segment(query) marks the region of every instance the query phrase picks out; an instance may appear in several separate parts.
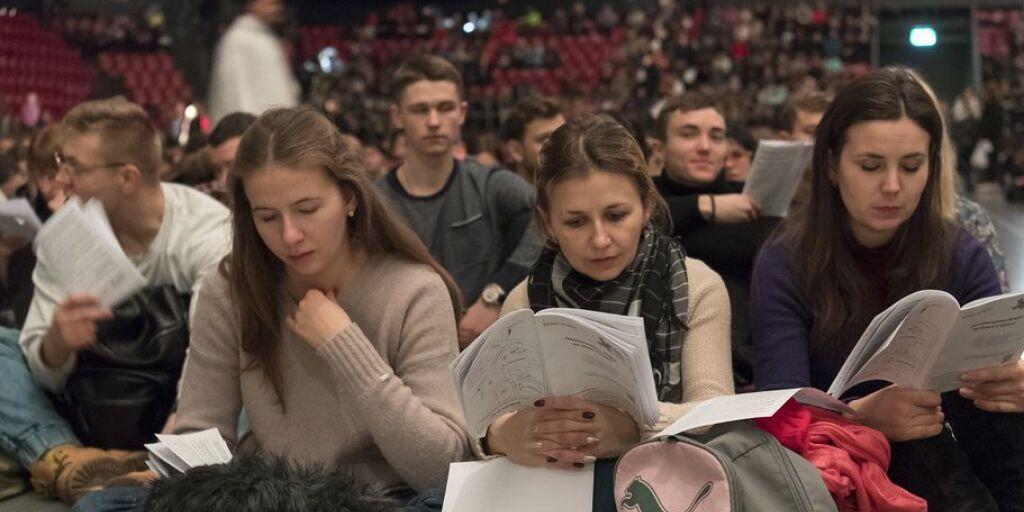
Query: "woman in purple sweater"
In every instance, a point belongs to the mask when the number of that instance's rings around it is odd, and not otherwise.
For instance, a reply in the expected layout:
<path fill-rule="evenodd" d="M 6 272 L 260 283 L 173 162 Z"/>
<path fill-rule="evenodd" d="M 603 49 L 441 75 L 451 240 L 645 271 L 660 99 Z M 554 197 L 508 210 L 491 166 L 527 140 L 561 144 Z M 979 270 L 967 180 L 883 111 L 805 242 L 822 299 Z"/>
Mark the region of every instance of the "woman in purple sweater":
<path fill-rule="evenodd" d="M 991 258 L 977 241 L 942 219 L 940 191 L 942 118 L 920 83 L 903 69 L 879 69 L 859 78 L 840 91 L 818 128 L 813 160 L 812 196 L 809 205 L 783 224 L 759 256 L 752 282 L 753 337 L 757 353 L 755 379 L 758 390 L 809 386 L 827 390 L 870 319 L 899 299 L 919 289 L 946 289 L 962 303 L 1000 293 L 1000 287 Z M 873 382 L 854 388 L 845 397 L 861 422 L 884 433 L 892 445 L 891 480 L 929 501 L 929 510 L 1024 510 L 1024 416 L 1005 406 L 997 393 L 982 396 L 978 391 L 1020 385 L 1020 365 L 1012 364 L 983 372 L 999 374 L 989 385 L 941 394 Z"/>

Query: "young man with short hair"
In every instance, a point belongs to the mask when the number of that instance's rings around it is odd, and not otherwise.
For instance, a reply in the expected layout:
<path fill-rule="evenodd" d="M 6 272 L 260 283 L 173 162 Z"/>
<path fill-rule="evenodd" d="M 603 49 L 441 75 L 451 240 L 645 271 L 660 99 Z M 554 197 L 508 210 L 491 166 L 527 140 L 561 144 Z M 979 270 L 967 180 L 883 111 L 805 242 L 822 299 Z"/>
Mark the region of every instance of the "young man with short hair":
<path fill-rule="evenodd" d="M 566 121 L 560 106 L 555 100 L 540 96 L 530 96 L 516 103 L 513 107 L 502 125 L 501 134 L 506 150 L 514 163 L 514 171 L 531 185 L 535 183 L 540 149 L 551 134 Z"/>
<path fill-rule="evenodd" d="M 256 120 L 256 116 L 245 112 L 234 112 L 226 116 L 217 123 L 210 132 L 207 142 L 213 152 L 211 159 L 213 166 L 217 168 L 217 180 L 223 183 L 227 181 L 227 175 L 234 163 L 234 156 L 239 150 L 239 142 L 242 141 L 242 136 Z"/>
<path fill-rule="evenodd" d="M 750 221 L 758 216 L 757 206 L 748 196 L 729 192 L 729 188 L 724 186 L 723 170 L 727 149 L 725 120 L 721 112 L 709 97 L 694 91 L 668 100 L 657 117 L 654 150 L 662 155 L 665 164 L 663 173 L 656 181 L 666 199 L 672 198 L 670 205 L 676 233 L 684 233 L 697 226 L 705 224 L 727 224 Z"/>
<path fill-rule="evenodd" d="M 817 127 L 829 106 L 831 101 L 825 93 L 818 91 L 812 91 L 789 98 L 779 115 L 780 131 L 785 138 L 795 141 L 813 141 Z"/>
<path fill-rule="evenodd" d="M 734 368 L 737 386 L 741 387 L 752 382 L 752 349 L 749 335 L 748 308 L 749 282 L 756 253 L 779 219 L 759 217 L 757 206 L 749 196 L 734 192 L 723 171 L 727 150 L 727 129 L 723 115 L 711 99 L 701 93 L 689 92 L 668 100 L 657 118 L 655 150 L 663 155 L 665 166 L 662 174 L 654 178 L 655 183 L 668 205 L 673 222 L 673 233 L 679 236 L 688 255 L 705 262 L 722 277 L 729 292 L 732 309 Z"/>
<path fill-rule="evenodd" d="M 159 137 L 144 109 L 121 98 L 82 103 L 70 111 L 62 121 L 63 141 L 57 178 L 70 195 L 101 202 L 119 245 L 150 285 L 171 285 L 179 293 L 192 293 L 198 286 L 201 276 L 223 258 L 231 246 L 227 209 L 204 194 L 180 185 L 160 183 L 161 150 Z M 97 323 L 113 316 L 96 297 L 86 294 L 63 295 L 55 279 L 58 263 L 40 255 L 34 273 L 35 292 L 20 339 L 21 352 L 9 339 L 0 341 L 0 373 L 5 376 L 4 386 L 0 386 L 0 449 L 16 458 L 30 471 L 36 491 L 69 503 L 106 480 L 134 470 L 144 469 L 144 454 L 82 447 L 73 429 L 44 391 L 59 394 L 68 376 L 75 370 L 77 353 L 97 344 Z"/>
<path fill-rule="evenodd" d="M 453 156 L 467 111 L 461 74 L 450 62 L 436 56 L 420 56 L 410 59 L 397 69 L 392 82 L 393 103 L 390 107 L 391 122 L 406 136 L 407 146 L 404 162 L 377 182 L 379 189 L 403 215 L 431 253 L 459 284 L 468 308 L 459 326 L 460 345 L 465 347 L 497 319 L 505 295 L 526 276 L 540 252 L 540 238 L 530 227 L 534 201 L 534 189 L 507 169 L 486 167 L 471 159 L 457 161 Z"/>
<path fill-rule="evenodd" d="M 207 141 L 209 146 L 212 150 L 211 161 L 217 172 L 215 181 L 222 186 L 226 185 L 229 172 L 233 164 L 240 140 L 245 131 L 257 120 L 256 116 L 245 112 L 235 112 L 227 115 L 216 124 L 210 134 Z"/>
<path fill-rule="evenodd" d="M 831 102 L 830 98 L 822 91 L 810 91 L 789 98 L 779 115 L 779 125 L 780 134 L 785 138 L 792 141 L 800 141 L 813 142 L 817 127 Z M 809 200 L 812 174 L 809 165 L 804 174 L 791 202 L 791 211 L 802 207 Z"/>

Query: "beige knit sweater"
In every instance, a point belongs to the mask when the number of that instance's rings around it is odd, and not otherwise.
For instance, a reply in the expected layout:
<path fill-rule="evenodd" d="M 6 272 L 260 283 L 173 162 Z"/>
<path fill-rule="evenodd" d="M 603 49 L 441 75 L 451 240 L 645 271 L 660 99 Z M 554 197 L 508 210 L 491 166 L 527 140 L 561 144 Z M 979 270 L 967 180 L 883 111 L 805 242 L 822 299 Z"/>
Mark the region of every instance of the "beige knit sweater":
<path fill-rule="evenodd" d="M 385 256 L 370 258 L 361 272 L 340 293 L 338 301 L 354 323 L 316 351 L 300 339 L 283 323 L 278 363 L 283 384 L 284 411 L 263 372 L 250 367 L 251 359 L 241 350 L 238 325 L 226 279 L 217 271 L 209 274 L 198 295 L 190 347 L 183 377 L 176 429 L 178 433 L 216 427 L 232 447 L 236 444 L 237 417 L 244 406 L 252 436 L 264 452 L 283 455 L 290 460 L 338 465 L 386 488 L 410 486 L 418 491 L 445 485 L 449 462 L 467 459 L 471 453 L 468 435 L 449 366 L 457 354 L 457 336 L 451 300 L 440 277 L 428 267 Z M 288 300 L 283 313 L 292 314 L 295 305 Z"/>
<path fill-rule="evenodd" d="M 734 393 L 731 360 L 731 343 L 730 339 L 731 313 L 729 299 L 722 279 L 702 261 L 686 257 L 685 264 L 688 278 L 689 294 L 689 331 L 683 344 L 681 356 L 683 403 L 660 402 L 661 415 L 655 428 L 644 431 L 643 437 L 648 438 L 668 426 L 700 401 L 715 397 Z M 510 291 L 502 309 L 502 315 L 521 309 L 530 309 L 526 280 Z"/>

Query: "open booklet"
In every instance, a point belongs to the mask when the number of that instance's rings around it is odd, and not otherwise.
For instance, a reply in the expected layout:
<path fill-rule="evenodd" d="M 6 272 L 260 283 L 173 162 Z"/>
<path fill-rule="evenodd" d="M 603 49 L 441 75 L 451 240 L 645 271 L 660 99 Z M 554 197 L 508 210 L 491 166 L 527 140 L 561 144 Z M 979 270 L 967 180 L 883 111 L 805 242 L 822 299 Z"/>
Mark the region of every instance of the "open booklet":
<path fill-rule="evenodd" d="M 230 450 L 216 428 L 211 428 L 206 430 L 180 435 L 156 434 L 159 442 L 144 445 L 149 452 L 149 458 L 146 463 L 148 467 L 162 478 L 168 478 L 178 474 L 182 474 L 195 467 L 208 465 L 228 463 L 233 458 Z"/>
<path fill-rule="evenodd" d="M 883 380 L 905 387 L 943 392 L 955 389 L 961 385 L 960 376 L 964 372 L 983 367 L 1002 364 L 1019 359 L 1024 351 L 1024 293 L 1011 293 L 978 300 L 961 307 L 953 296 L 943 291 L 924 290 L 908 295 L 874 318 L 850 354 L 828 391 L 833 397 L 839 397 L 855 385 L 872 380 Z"/>
<path fill-rule="evenodd" d="M 35 241 L 35 253 L 49 263 L 57 285 L 63 294 L 62 299 L 73 293 L 85 293 L 97 296 L 105 306 L 112 307 L 143 288 L 147 282 L 124 253 L 111 227 L 101 204 L 94 199 L 83 204 L 76 198 L 72 198 L 59 209 L 40 229 Z"/>
<path fill-rule="evenodd" d="M 33 240 L 40 229 L 42 224 L 39 218 L 29 202 L 23 198 L 16 198 L 0 202 L 0 234 L 5 238 L 20 238 L 27 242 Z"/>
<path fill-rule="evenodd" d="M 813 144 L 808 142 L 776 140 L 764 140 L 759 143 L 743 191 L 757 202 L 762 216 L 784 217 L 788 214 L 790 204 L 812 156 Z"/>
<path fill-rule="evenodd" d="M 639 425 L 653 426 L 659 417 L 659 408 L 642 319 L 585 310 L 553 308 L 535 314 L 529 310 L 516 311 L 498 320 L 475 340 L 452 365 L 456 384 L 471 432 L 477 437 L 484 437 L 488 427 L 497 417 L 524 407 L 543 397 L 570 395 L 618 408 L 630 414 Z"/>

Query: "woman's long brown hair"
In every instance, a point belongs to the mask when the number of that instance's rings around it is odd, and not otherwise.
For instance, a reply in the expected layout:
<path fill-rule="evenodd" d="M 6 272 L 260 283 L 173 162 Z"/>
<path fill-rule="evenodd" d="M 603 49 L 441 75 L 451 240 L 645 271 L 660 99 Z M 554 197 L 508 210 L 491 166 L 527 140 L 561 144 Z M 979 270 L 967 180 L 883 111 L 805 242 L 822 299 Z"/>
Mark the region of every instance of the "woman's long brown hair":
<path fill-rule="evenodd" d="M 889 303 L 917 290 L 940 287 L 950 264 L 954 232 L 943 216 L 941 187 L 942 173 L 949 170 L 942 162 L 943 123 L 934 103 L 919 82 L 903 68 L 885 68 L 873 71 L 853 81 L 839 92 L 817 128 L 812 164 L 812 188 L 810 202 L 779 228 L 776 239 L 789 249 L 795 259 L 794 271 L 799 272 L 803 289 L 812 307 L 813 323 L 810 334 L 810 347 L 813 352 L 850 349 L 845 344 L 863 330 L 876 312 L 863 310 L 867 294 L 866 284 L 857 267 L 853 250 L 856 245 L 850 226 L 850 216 L 830 178 L 830 170 L 837 169 L 849 128 L 855 124 L 876 120 L 897 120 L 905 116 L 929 134 L 927 182 L 916 210 L 898 230 L 887 251 L 889 265 L 885 273 Z"/>
<path fill-rule="evenodd" d="M 239 322 L 241 347 L 253 359 L 253 366 L 262 370 L 279 398 L 283 409 L 283 383 L 274 359 L 283 333 L 281 305 L 285 272 L 283 264 L 267 247 L 256 230 L 249 201 L 243 186 L 244 179 L 271 166 L 283 168 L 319 168 L 324 170 L 344 192 L 350 193 L 358 205 L 352 218 L 338 219 L 349 224 L 350 243 L 359 245 L 370 256 L 388 254 L 430 266 L 440 275 L 450 294 L 458 322 L 461 309 L 461 295 L 452 278 L 432 257 L 413 231 L 381 201 L 360 158 L 349 150 L 342 136 L 331 122 L 311 108 L 275 108 L 261 115 L 243 136 L 239 145 L 230 179 L 230 190 L 233 200 L 233 250 L 220 266 L 221 273 L 228 279 L 233 303 Z"/>

